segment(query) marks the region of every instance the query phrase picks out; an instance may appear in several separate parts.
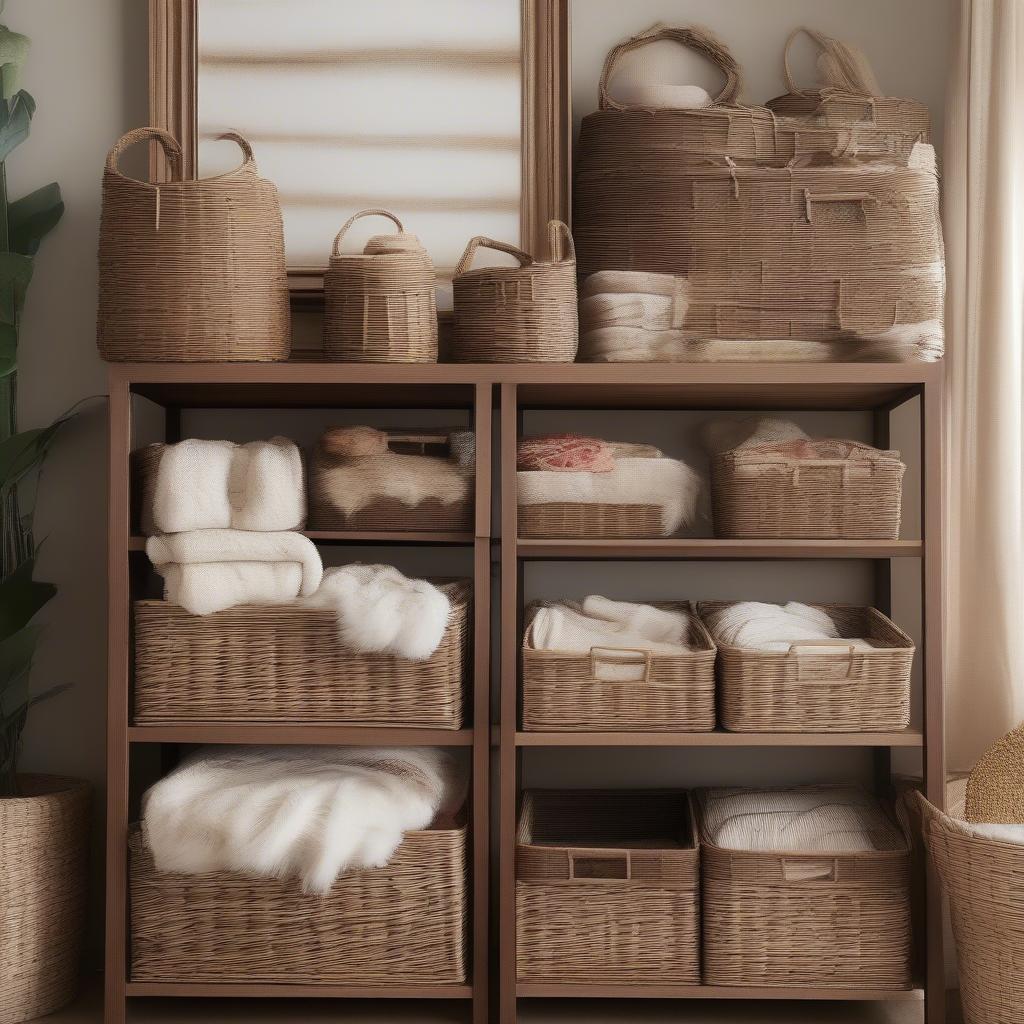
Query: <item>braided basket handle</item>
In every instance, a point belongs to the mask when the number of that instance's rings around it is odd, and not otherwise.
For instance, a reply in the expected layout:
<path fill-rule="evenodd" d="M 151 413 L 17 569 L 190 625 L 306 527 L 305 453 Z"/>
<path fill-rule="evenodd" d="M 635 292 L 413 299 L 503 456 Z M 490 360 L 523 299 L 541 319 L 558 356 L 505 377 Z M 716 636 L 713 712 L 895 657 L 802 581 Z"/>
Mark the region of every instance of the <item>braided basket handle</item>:
<path fill-rule="evenodd" d="M 627 52 L 661 40 L 670 40 L 701 54 L 724 73 L 726 81 L 720 93 L 714 100 L 715 104 L 735 104 L 741 88 L 741 77 L 739 65 L 726 46 L 707 30 L 696 28 L 671 27 L 659 23 L 615 46 L 607 53 L 599 82 L 599 110 L 625 110 L 629 107 L 611 98 L 608 91 L 608 84 L 621 57 Z"/>
<path fill-rule="evenodd" d="M 574 242 L 571 232 L 567 224 L 559 220 L 552 219 L 548 224 L 549 251 L 551 262 L 575 261 L 576 257 Z"/>
<path fill-rule="evenodd" d="M 390 219 L 396 226 L 399 233 L 404 233 L 404 228 L 399 218 L 384 208 L 371 208 L 358 212 L 347 220 L 338 233 L 335 238 L 332 250 L 333 256 L 339 256 L 341 243 L 345 235 L 352 225 L 359 219 L 371 216 L 380 216 Z"/>
<path fill-rule="evenodd" d="M 517 259 L 523 268 L 534 263 L 533 257 L 521 249 L 509 243 L 494 240 L 485 236 L 475 236 L 469 242 L 455 269 L 455 277 L 460 276 L 468 271 L 478 248 L 482 247 L 507 253 Z"/>
<path fill-rule="evenodd" d="M 108 153 L 105 164 L 106 169 L 111 172 L 120 173 L 119 160 L 124 151 L 141 142 L 150 141 L 157 141 L 163 150 L 171 171 L 172 181 L 181 181 L 183 176 L 183 156 L 181 146 L 171 134 L 159 128 L 153 127 L 141 127 L 128 132 L 119 139 Z"/>
<path fill-rule="evenodd" d="M 788 36 L 783 53 L 783 71 L 787 92 L 802 95 L 805 91 L 796 85 L 790 63 L 791 52 L 794 41 L 802 34 L 807 35 L 829 59 L 831 75 L 827 86 L 852 95 L 867 96 L 881 96 L 880 88 L 865 54 L 858 48 L 838 40 L 805 26 L 799 26 Z"/>

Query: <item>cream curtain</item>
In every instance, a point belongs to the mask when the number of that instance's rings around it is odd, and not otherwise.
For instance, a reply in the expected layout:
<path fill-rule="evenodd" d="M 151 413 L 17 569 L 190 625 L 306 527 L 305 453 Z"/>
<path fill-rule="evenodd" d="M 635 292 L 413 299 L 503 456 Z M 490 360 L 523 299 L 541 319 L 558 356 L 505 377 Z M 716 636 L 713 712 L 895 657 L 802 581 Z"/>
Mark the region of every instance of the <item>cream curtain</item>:
<path fill-rule="evenodd" d="M 1024 461 L 1024 294 L 1024 0 L 961 0 L 959 34 L 947 107 L 944 170 L 944 213 L 948 279 L 948 445 L 947 594 L 948 763 L 952 769 L 967 769 L 990 744 L 1024 717 Z"/>

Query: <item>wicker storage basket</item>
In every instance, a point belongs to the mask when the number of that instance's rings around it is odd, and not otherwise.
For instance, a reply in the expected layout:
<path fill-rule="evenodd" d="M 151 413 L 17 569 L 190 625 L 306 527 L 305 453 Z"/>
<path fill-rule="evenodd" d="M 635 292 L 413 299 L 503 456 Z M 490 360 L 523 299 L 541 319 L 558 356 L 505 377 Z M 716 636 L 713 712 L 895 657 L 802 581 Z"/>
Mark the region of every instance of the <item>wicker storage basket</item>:
<path fill-rule="evenodd" d="M 922 812 L 924 837 L 946 892 L 956 945 L 960 993 L 965 1024 L 1024 1024 L 1024 912 L 1024 846 L 974 835 L 960 822 L 947 815 L 916 794 Z"/>
<path fill-rule="evenodd" d="M 544 503 L 533 505 L 520 505 L 518 509 L 519 537 L 524 538 L 565 538 L 602 539 L 664 537 L 662 511 L 658 505 L 594 504 L 586 503 Z"/>
<path fill-rule="evenodd" d="M 800 733 L 898 731 L 908 727 L 910 714 L 910 678 L 915 648 L 912 640 L 888 618 L 874 608 L 839 605 L 821 605 L 838 627 L 840 640 L 810 640 L 803 644 L 792 643 L 788 652 L 770 652 L 734 647 L 717 641 L 717 669 L 720 723 L 726 730 L 740 732 L 779 732 Z M 700 602 L 697 612 L 703 619 L 731 602 Z M 869 640 L 876 648 L 869 651 L 855 650 L 847 642 L 854 637 Z M 835 647 L 835 653 L 823 653 L 826 647 Z"/>
<path fill-rule="evenodd" d="M 452 613 L 441 644 L 430 658 L 419 663 L 387 654 L 366 654 L 347 649 L 338 642 L 336 617 L 330 611 L 287 605 L 238 607 L 204 616 L 194 616 L 166 601 L 141 600 L 135 603 L 135 651 L 134 722 L 141 725 L 274 723 L 343 724 L 458 729 L 462 725 L 464 678 L 468 642 L 469 586 L 467 580 L 441 584 L 452 602 Z"/>
<path fill-rule="evenodd" d="M 1005 824 L 1024 823 L 1024 724 L 1023 722 L 998 741 L 978 759 L 966 782 L 964 818 L 973 822 Z"/>
<path fill-rule="evenodd" d="M 405 233 L 401 221 L 384 209 L 369 209 L 356 214 L 348 220 L 338 233 L 324 278 L 324 348 L 329 359 L 344 362 L 383 363 L 437 362 L 438 340 L 435 272 L 431 259 L 416 237 Z M 363 254 L 342 254 L 340 248 L 345 234 L 356 220 L 370 216 L 388 217 L 397 227 L 399 235 L 373 238 Z"/>
<path fill-rule="evenodd" d="M 688 613 L 690 626 L 688 641 L 693 649 L 682 656 L 612 648 L 593 648 L 589 654 L 535 649 L 529 644 L 529 624 L 540 605 L 530 607 L 522 652 L 522 728 L 526 731 L 562 731 L 577 732 L 642 730 L 647 731 L 699 732 L 712 730 L 715 725 L 715 646 L 689 602 L 654 602 L 656 607 Z M 609 666 L 634 666 L 640 674 L 640 679 L 618 680 L 606 678 Z M 578 604 L 563 602 L 579 611 Z"/>
<path fill-rule="evenodd" d="M 182 180 L 181 148 L 169 134 L 153 127 L 128 132 L 109 152 L 103 177 L 103 197 L 99 244 L 99 300 L 96 337 L 102 358 L 112 361 L 271 361 L 288 359 L 290 348 L 290 311 L 281 214 L 276 187 L 259 176 L 248 141 L 231 132 L 221 137 L 238 142 L 245 160 L 237 170 L 205 179 Z M 169 182 L 151 183 L 128 178 L 118 168 L 118 158 L 127 147 L 150 139 L 161 144 L 173 174 Z"/>
<path fill-rule="evenodd" d="M 905 836 L 893 821 L 892 834 L 878 844 L 892 848 L 853 853 L 761 852 L 720 848 L 707 829 L 707 794 L 696 794 L 702 862 L 704 984 L 738 986 L 904 989 L 911 988 L 912 935 L 910 905 L 910 853 Z M 809 791 L 828 792 L 829 787 L 805 787 Z"/>
<path fill-rule="evenodd" d="M 900 526 L 902 483 L 905 467 L 897 452 L 880 452 L 869 458 L 851 459 L 852 452 L 874 453 L 878 450 L 856 442 L 814 441 L 817 459 L 793 458 L 780 454 L 776 445 L 768 444 L 740 448 L 714 456 L 711 466 L 712 503 L 715 535 L 724 538 L 870 539 L 897 539 Z"/>
<path fill-rule="evenodd" d="M 516 867 L 517 974 L 519 981 L 538 983 L 698 984 L 700 979 L 699 932 L 699 855 L 688 794 L 680 792 L 535 791 L 524 794 L 517 836 Z"/>
<path fill-rule="evenodd" d="M 455 362 L 506 363 L 573 362 L 577 353 L 578 333 L 575 249 L 569 228 L 559 220 L 549 222 L 550 261 L 540 262 L 514 246 L 478 235 L 470 241 L 454 272 L 454 331 L 451 356 Z M 492 248 L 514 256 L 521 263 L 518 268 L 490 267 L 469 270 L 478 247 Z"/>
<path fill-rule="evenodd" d="M 408 832 L 392 860 L 384 868 L 355 870 L 342 875 L 326 896 L 303 893 L 300 883 L 231 873 L 188 875 L 157 871 L 138 827 L 130 835 L 130 886 L 131 980 L 135 982 L 364 984 L 397 985 L 462 984 L 466 979 L 466 826 L 436 823 L 430 830 Z"/>

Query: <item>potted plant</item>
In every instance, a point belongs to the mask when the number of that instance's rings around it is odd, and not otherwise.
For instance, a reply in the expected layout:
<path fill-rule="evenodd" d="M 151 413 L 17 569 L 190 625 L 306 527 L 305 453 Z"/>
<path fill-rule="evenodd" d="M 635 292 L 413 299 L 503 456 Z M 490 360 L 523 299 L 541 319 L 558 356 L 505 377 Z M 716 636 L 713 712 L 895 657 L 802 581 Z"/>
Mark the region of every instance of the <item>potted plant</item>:
<path fill-rule="evenodd" d="M 17 432 L 16 365 L 19 320 L 40 241 L 59 221 L 64 209 L 58 186 L 52 183 L 14 202 L 8 202 L 5 159 L 28 135 L 35 104 L 30 94 L 18 89 L 18 75 L 30 44 L 27 38 L 0 25 L 0 346 L 0 1024 L 13 1024 L 50 1012 L 71 999 L 76 992 L 85 908 L 89 807 L 89 789 L 85 782 L 54 776 L 17 774 L 17 759 L 21 736 L 30 708 L 62 687 L 33 694 L 28 683 L 41 628 L 34 618 L 56 593 L 54 585 L 34 579 L 37 550 L 25 494 L 63 420 L 42 428 Z"/>

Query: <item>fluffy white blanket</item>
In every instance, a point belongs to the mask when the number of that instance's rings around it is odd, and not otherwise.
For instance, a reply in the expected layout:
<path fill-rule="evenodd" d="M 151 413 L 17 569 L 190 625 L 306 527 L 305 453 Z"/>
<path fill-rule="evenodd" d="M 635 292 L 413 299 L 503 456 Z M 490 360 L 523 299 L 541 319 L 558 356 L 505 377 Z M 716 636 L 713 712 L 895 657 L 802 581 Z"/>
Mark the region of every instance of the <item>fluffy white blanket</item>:
<path fill-rule="evenodd" d="M 164 598 L 184 608 L 192 614 L 204 615 L 243 604 L 268 604 L 281 603 L 314 593 L 320 585 L 323 573 L 320 555 L 312 541 L 296 532 L 267 533 L 231 530 L 199 530 L 191 532 L 148 538 L 147 555 L 164 579 Z"/>
<path fill-rule="evenodd" d="M 383 749 L 331 747 L 209 747 L 198 750 L 146 793 L 143 799 L 143 831 L 158 870 L 191 874 L 231 871 L 273 878 L 300 878 L 305 890 L 326 893 L 340 874 L 352 869 L 382 867 L 391 859 L 407 831 L 427 828 L 438 816 L 454 815 L 466 797 L 466 771 L 451 754 L 436 748 Z"/>
<path fill-rule="evenodd" d="M 650 504 L 659 506 L 662 512 L 663 532 L 668 535 L 694 522 L 701 485 L 699 475 L 682 461 L 665 458 L 628 458 L 616 458 L 614 470 L 605 473 L 535 471 L 517 473 L 519 505 L 558 503 Z"/>
<path fill-rule="evenodd" d="M 155 482 L 152 514 L 153 524 L 159 532 L 171 534 L 197 530 L 285 531 L 301 528 L 306 516 L 306 502 L 302 460 L 297 445 L 284 437 L 275 437 L 270 440 L 239 445 L 228 441 L 189 439 L 166 447 L 160 460 Z"/>
<path fill-rule="evenodd" d="M 827 654 L 836 652 L 835 645 L 814 646 L 812 642 L 835 640 L 839 635 L 834 622 L 824 610 L 797 602 L 789 602 L 785 605 L 757 602 L 736 602 L 705 616 L 705 622 L 714 639 L 721 645 L 770 652 L 788 652 L 792 644 L 802 644 L 805 653 Z M 874 650 L 873 646 L 864 639 L 845 639 L 842 641 L 857 650 Z"/>
<path fill-rule="evenodd" d="M 751 447 L 761 444 L 799 440 L 808 440 L 809 436 L 796 424 L 791 421 L 769 417 L 751 416 L 738 419 L 723 417 L 703 422 L 699 432 L 702 443 L 709 454 L 715 455 L 741 447 Z"/>
<path fill-rule="evenodd" d="M 343 645 L 357 651 L 390 653 L 413 660 L 425 660 L 433 654 L 442 640 L 451 612 L 451 602 L 444 592 L 426 580 L 408 578 L 395 568 L 383 565 L 352 564 L 341 568 L 328 569 L 318 590 L 304 601 L 307 606 L 332 610 L 337 618 L 339 637 Z"/>

